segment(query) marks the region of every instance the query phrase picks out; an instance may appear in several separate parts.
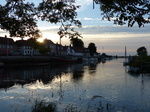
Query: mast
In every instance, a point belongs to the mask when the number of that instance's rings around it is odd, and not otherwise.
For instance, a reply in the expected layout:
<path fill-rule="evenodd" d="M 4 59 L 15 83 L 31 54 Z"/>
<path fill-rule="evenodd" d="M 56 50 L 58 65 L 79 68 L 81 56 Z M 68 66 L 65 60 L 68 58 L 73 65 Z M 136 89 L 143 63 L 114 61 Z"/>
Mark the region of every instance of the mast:
<path fill-rule="evenodd" d="M 126 49 L 126 45 L 125 47 L 125 61 L 126 63 L 127 54 Z"/>
<path fill-rule="evenodd" d="M 125 48 L 125 58 L 127 56 L 126 51 L 126 45 Z"/>

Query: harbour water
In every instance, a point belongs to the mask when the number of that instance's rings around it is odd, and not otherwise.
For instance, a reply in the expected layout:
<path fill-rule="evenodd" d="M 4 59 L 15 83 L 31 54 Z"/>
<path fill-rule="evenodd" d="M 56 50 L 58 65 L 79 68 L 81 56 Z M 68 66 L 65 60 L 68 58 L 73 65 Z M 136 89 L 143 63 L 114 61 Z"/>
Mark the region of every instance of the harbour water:
<path fill-rule="evenodd" d="M 31 67 L 6 69 L 0 69 L 0 109 L 4 112 L 31 112 L 32 107 L 36 101 L 52 102 L 57 104 L 57 111 L 61 112 L 67 108 L 76 108 L 76 110 L 83 112 L 119 112 L 123 111 L 128 112 L 150 112 L 150 74 L 129 74 L 123 64 L 124 59 L 112 59 L 114 60 L 109 60 L 104 63 L 92 64 L 87 63 L 71 65 L 66 65 L 54 67 L 50 66 Z"/>

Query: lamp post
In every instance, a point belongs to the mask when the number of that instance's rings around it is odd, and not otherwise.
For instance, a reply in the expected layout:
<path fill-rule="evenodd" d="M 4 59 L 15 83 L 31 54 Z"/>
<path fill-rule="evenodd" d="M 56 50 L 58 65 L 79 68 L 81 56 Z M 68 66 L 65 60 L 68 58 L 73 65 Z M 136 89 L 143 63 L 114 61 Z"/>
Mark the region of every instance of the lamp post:
<path fill-rule="evenodd" d="M 7 35 L 5 35 L 5 37 L 7 41 L 7 53 L 6 51 L 7 55 L 8 57 L 8 53 L 9 45 L 9 38 L 8 40 Z"/>

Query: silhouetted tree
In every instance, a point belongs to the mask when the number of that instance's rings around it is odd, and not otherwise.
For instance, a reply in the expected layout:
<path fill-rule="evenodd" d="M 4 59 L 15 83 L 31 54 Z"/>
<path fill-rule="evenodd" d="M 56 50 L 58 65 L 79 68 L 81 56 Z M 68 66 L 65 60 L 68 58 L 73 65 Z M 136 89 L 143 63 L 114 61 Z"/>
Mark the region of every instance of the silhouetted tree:
<path fill-rule="evenodd" d="M 71 38 L 70 40 L 73 47 L 79 47 L 83 48 L 84 47 L 84 43 L 81 39 L 77 38 Z"/>
<path fill-rule="evenodd" d="M 126 24 L 127 21 L 129 27 L 131 27 L 135 24 L 133 23 L 137 23 L 139 27 L 144 26 L 144 24 L 150 23 L 150 1 L 148 0 L 93 0 L 95 3 L 100 4 L 100 10 L 102 11 L 103 19 L 106 19 L 110 21 L 110 20 L 114 20 L 114 23 L 117 24 L 121 25 Z"/>
<path fill-rule="evenodd" d="M 39 45 L 39 43 L 36 38 L 30 38 L 26 41 L 28 41 L 33 49 L 38 49 Z"/>
<path fill-rule="evenodd" d="M 39 53 L 43 55 L 46 55 L 49 51 L 50 53 L 50 47 L 46 46 L 44 42 L 42 43 L 38 42 L 37 39 L 33 38 L 31 38 L 27 40 L 30 44 L 34 51 L 34 53 L 37 49 Z"/>
<path fill-rule="evenodd" d="M 58 33 L 60 36 L 60 38 L 66 36 L 70 38 L 75 36 L 80 37 L 80 34 L 74 30 L 73 26 L 81 27 L 81 23 L 77 18 L 77 14 L 76 10 L 80 7 L 79 6 L 74 4 L 74 0 L 67 0 L 69 1 L 63 0 L 41 0 L 38 5 L 31 1 L 29 3 L 25 0 L 4 0 L 3 4 L 0 4 L 0 28 L 6 31 L 8 31 L 11 37 L 19 37 L 23 38 L 27 36 L 36 38 L 41 36 L 40 30 L 38 28 L 37 21 L 40 20 L 55 24 L 57 23 L 61 23 L 60 30 Z M 122 25 L 127 22 L 129 27 L 133 27 L 134 23 L 138 23 L 139 27 L 144 26 L 144 24 L 149 23 L 150 23 L 149 14 L 150 16 L 150 5 L 149 0 L 94 0 L 95 2 L 100 4 L 100 10 L 102 11 L 103 19 L 114 20 L 115 25 L 116 24 Z"/>
<path fill-rule="evenodd" d="M 0 28 L 9 32 L 11 37 L 19 37 L 23 38 L 27 36 L 36 38 L 40 36 L 41 36 L 41 34 L 38 28 L 37 23 L 38 20 L 47 21 L 47 22 L 56 24 L 57 23 L 61 23 L 60 32 L 57 34 L 59 34 L 61 38 L 66 35 L 69 35 L 73 33 L 75 36 L 75 32 L 74 32 L 72 27 L 70 26 L 76 26 L 81 27 L 81 23 L 78 19 L 77 21 L 77 13 L 76 11 L 79 6 L 77 6 L 72 2 L 74 1 L 65 1 L 47 0 L 43 0 L 39 1 L 39 4 L 36 4 L 31 0 L 31 2 L 28 2 L 24 0 L 6 0 L 6 2 L 4 1 L 3 3 L 5 4 L 0 4 L 0 14 L 3 16 L 0 16 Z"/>
<path fill-rule="evenodd" d="M 40 43 L 39 46 L 38 50 L 40 54 L 45 55 L 49 53 L 50 51 L 50 47 L 46 47 L 43 43 Z"/>
<path fill-rule="evenodd" d="M 88 48 L 91 56 L 93 56 L 96 52 L 97 49 L 94 43 L 89 43 Z"/>
<path fill-rule="evenodd" d="M 140 56 L 147 56 L 147 49 L 143 46 L 137 49 L 137 55 Z"/>

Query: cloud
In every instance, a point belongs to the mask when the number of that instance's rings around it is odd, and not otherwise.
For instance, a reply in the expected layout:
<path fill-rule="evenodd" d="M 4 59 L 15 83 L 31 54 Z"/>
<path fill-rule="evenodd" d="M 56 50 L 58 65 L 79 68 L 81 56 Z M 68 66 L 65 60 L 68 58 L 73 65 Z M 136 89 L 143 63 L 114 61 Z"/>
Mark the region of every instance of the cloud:
<path fill-rule="evenodd" d="M 99 21 L 103 19 L 98 18 L 93 18 L 83 17 L 85 18 L 80 18 L 80 20 L 91 21 Z"/>
<path fill-rule="evenodd" d="M 78 31 L 84 34 L 107 34 L 105 33 L 109 34 L 113 33 L 117 34 L 121 33 L 134 34 L 150 34 L 149 32 L 150 26 L 150 25 L 148 25 L 142 28 L 138 28 L 138 26 L 133 27 L 131 28 L 126 26 L 122 26 L 114 25 L 112 26 L 102 25 L 100 26 L 83 26 L 82 28 L 78 29 Z"/>
<path fill-rule="evenodd" d="M 76 4 L 82 5 L 83 6 L 87 6 L 92 4 L 93 2 L 93 0 L 76 0 Z"/>

